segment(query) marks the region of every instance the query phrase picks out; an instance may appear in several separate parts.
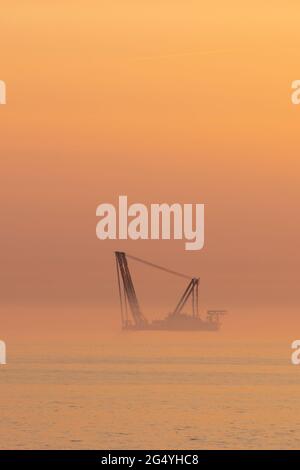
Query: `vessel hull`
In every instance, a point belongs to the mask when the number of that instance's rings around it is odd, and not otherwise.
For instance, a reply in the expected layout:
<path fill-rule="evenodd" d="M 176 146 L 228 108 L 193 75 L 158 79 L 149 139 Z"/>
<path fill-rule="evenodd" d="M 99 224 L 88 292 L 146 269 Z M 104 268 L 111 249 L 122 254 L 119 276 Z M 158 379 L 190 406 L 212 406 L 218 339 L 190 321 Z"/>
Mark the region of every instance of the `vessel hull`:
<path fill-rule="evenodd" d="M 167 320 L 155 321 L 150 323 L 138 325 L 127 325 L 122 328 L 126 330 L 147 331 L 207 331 L 215 331 L 219 330 L 219 324 L 215 322 L 203 321 L 199 319 L 192 319 L 184 320 L 179 319 L 178 321 L 174 320 Z"/>

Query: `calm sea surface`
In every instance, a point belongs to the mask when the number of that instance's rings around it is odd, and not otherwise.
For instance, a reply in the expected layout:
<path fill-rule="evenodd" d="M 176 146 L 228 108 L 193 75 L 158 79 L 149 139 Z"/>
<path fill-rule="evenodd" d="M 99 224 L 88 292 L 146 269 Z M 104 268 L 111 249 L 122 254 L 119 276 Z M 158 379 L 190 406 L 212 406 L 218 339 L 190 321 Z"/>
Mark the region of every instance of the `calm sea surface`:
<path fill-rule="evenodd" d="M 217 335 L 157 333 L 112 334 L 104 335 L 98 343 L 87 345 L 40 344 L 30 345 L 18 345 L 8 350 L 8 364 L 0 367 L 0 448 L 5 449 L 163 449 L 300 448 L 300 367 L 290 365 L 290 344 L 222 342 Z"/>

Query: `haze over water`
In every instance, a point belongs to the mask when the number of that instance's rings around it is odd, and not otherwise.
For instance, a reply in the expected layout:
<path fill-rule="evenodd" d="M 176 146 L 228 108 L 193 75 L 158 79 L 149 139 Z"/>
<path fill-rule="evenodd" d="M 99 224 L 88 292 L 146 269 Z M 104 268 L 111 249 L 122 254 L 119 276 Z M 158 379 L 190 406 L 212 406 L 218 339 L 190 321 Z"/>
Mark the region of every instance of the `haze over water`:
<path fill-rule="evenodd" d="M 156 332 L 122 333 L 117 330 L 102 332 L 97 338 L 85 343 L 59 340 L 42 344 L 35 341 L 14 343 L 10 349 L 7 366 L 0 367 L 1 399 L 0 449 L 139 449 L 207 449 L 300 448 L 300 426 L 299 422 L 300 402 L 299 392 L 300 378 L 298 369 L 290 364 L 290 343 L 282 341 L 273 341 L 230 339 L 223 333 L 190 333 Z"/>
<path fill-rule="evenodd" d="M 299 448 L 299 368 L 290 364 L 291 342 L 299 338 L 300 194 L 299 106 L 291 104 L 291 83 L 299 77 L 299 2 L 218 0 L 214 2 L 182 1 L 60 1 L 1 1 L 1 78 L 7 83 L 7 105 L 1 107 L 1 215 L 0 338 L 7 343 L 8 364 L 0 368 L 0 448 L 112 448 Z M 219 334 L 191 334 L 157 333 L 121 334 L 120 327 L 114 254 L 117 249 L 172 269 L 201 278 L 200 307 L 229 309 L 229 313 Z M 205 203 L 205 247 L 193 253 L 185 251 L 182 240 L 111 240 L 103 243 L 95 237 L 96 207 L 101 203 L 117 204 L 119 195 L 127 195 L 130 203 Z M 173 310 L 186 286 L 181 280 L 132 263 L 132 275 L 143 313 L 160 317 Z"/>

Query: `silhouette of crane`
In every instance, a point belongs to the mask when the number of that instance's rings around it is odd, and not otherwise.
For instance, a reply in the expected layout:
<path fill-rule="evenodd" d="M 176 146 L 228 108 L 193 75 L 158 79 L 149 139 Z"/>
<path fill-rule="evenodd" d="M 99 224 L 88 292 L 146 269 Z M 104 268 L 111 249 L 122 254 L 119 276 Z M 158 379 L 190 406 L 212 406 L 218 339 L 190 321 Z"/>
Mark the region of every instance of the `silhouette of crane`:
<path fill-rule="evenodd" d="M 207 320 L 202 320 L 199 315 L 199 308 L 198 304 L 199 296 L 199 278 L 188 276 L 184 274 L 161 266 L 134 256 L 129 255 L 122 252 L 115 252 L 120 303 L 122 325 L 123 329 L 150 330 L 218 330 L 220 325 L 220 316 L 224 314 L 225 310 L 209 310 L 207 313 Z M 127 258 L 131 259 L 176 276 L 190 280 L 188 284 L 180 298 L 174 309 L 165 319 L 149 322 L 142 312 L 140 307 L 128 265 Z M 190 298 L 192 301 L 192 315 L 188 315 L 182 312 L 184 307 Z"/>

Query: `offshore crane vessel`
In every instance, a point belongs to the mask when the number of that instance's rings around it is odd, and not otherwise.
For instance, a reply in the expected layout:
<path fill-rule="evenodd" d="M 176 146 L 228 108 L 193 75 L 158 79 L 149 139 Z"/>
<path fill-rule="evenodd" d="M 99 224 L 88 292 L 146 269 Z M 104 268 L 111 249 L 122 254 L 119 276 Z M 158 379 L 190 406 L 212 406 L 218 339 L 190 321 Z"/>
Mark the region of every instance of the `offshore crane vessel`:
<path fill-rule="evenodd" d="M 187 331 L 217 331 L 220 327 L 220 317 L 226 313 L 225 310 L 208 310 L 206 319 L 202 319 L 199 314 L 198 302 L 199 278 L 191 277 L 133 256 L 127 255 L 123 252 L 115 252 L 119 294 L 120 300 L 122 327 L 125 330 L 164 330 Z M 128 265 L 127 258 L 143 263 L 154 268 L 162 270 L 168 273 L 188 279 L 189 281 L 174 310 L 161 320 L 148 321 L 142 312 L 140 307 Z M 192 314 L 183 313 L 183 309 L 190 297 L 192 301 Z"/>

